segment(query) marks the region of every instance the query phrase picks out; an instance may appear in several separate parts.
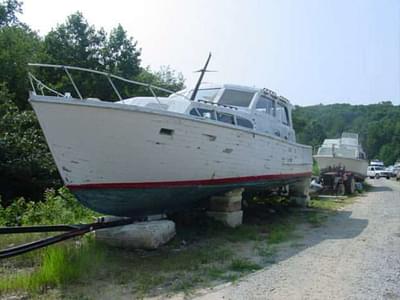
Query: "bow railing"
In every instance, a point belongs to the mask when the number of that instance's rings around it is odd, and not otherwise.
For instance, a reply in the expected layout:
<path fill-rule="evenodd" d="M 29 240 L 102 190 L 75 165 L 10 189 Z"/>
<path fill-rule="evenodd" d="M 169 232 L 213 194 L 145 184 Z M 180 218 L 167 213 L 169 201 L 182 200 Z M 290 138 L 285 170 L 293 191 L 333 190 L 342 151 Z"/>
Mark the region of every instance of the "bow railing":
<path fill-rule="evenodd" d="M 99 75 L 106 77 L 112 89 L 117 96 L 120 101 L 123 99 L 113 80 L 121 81 L 126 83 L 144 87 L 148 89 L 158 102 L 160 102 L 157 96 L 156 91 L 165 93 L 170 94 L 176 94 L 185 98 L 187 98 L 186 96 L 175 92 L 168 89 L 145 83 L 133 80 L 128 79 L 109 73 L 80 67 L 61 65 L 46 64 L 34 63 L 27 64 L 32 67 L 47 68 L 60 69 L 64 71 L 72 85 L 79 99 L 84 100 L 82 94 L 72 76 L 71 70 L 91 73 Z M 45 95 L 44 91 L 46 90 L 54 94 L 59 97 L 66 97 L 69 93 L 64 94 L 53 89 L 45 84 L 30 72 L 28 74 L 31 86 L 35 94 L 38 94 L 38 89 L 42 95 Z"/>

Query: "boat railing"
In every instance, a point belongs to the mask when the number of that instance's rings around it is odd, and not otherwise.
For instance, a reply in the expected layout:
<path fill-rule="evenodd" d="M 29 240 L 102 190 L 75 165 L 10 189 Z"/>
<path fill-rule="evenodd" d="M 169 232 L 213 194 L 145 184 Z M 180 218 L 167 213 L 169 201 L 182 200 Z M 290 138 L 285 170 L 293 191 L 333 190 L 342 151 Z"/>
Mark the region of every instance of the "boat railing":
<path fill-rule="evenodd" d="M 168 89 L 153 85 L 129 79 L 124 78 L 113 74 L 101 71 L 84 68 L 80 67 L 61 65 L 46 64 L 36 63 L 29 63 L 28 65 L 32 67 L 47 68 L 60 69 L 64 71 L 73 87 L 79 99 L 84 100 L 82 94 L 72 76 L 71 70 L 91 73 L 99 75 L 106 77 L 112 89 L 117 96 L 120 101 L 123 100 L 121 94 L 113 81 L 113 79 L 127 83 L 147 88 L 154 97 L 160 104 L 160 101 L 157 96 L 156 92 L 163 92 L 169 94 L 169 95 L 174 94 L 178 95 L 189 100 L 185 95 L 172 91 Z M 37 78 L 30 72 L 28 74 L 30 82 L 32 88 L 34 93 L 38 95 L 37 90 L 40 90 L 41 95 L 45 95 L 44 91 L 46 90 L 54 94 L 59 97 L 66 97 L 68 93 L 64 94 L 57 91 L 51 88 L 45 84 Z"/>

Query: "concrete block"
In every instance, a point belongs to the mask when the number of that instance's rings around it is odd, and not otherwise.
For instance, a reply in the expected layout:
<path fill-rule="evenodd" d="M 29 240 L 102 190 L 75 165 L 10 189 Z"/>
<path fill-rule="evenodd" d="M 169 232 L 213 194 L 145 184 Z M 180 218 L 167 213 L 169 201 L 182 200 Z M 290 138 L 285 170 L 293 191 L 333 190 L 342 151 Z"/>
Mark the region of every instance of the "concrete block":
<path fill-rule="evenodd" d="M 238 226 L 242 224 L 243 216 L 243 211 L 241 210 L 239 211 L 229 212 L 209 211 L 208 210 L 207 215 L 217 221 L 221 222 L 225 225 L 233 228 Z"/>
<path fill-rule="evenodd" d="M 232 212 L 241 210 L 241 203 L 242 199 L 241 195 L 237 195 L 233 196 L 214 196 L 210 198 L 210 210 L 213 211 Z"/>
<path fill-rule="evenodd" d="M 225 196 L 231 197 L 234 196 L 238 196 L 242 197 L 242 194 L 244 190 L 244 188 L 237 188 L 239 189 L 234 189 L 226 193 L 225 192 Z"/>
<path fill-rule="evenodd" d="M 155 249 L 171 240 L 176 235 L 175 222 L 168 220 L 160 220 L 158 221 L 140 222 L 128 225 L 120 226 L 111 228 L 96 230 L 95 234 L 97 239 L 104 242 L 109 245 L 118 247 L 134 249 Z"/>

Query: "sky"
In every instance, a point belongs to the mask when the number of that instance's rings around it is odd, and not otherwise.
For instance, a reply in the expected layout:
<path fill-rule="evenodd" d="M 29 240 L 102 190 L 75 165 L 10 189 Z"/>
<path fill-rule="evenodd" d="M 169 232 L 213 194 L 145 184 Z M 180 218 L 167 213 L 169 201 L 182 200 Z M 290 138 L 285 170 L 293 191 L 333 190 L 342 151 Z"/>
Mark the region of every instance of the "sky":
<path fill-rule="evenodd" d="M 209 52 L 213 54 L 208 68 L 218 72 L 205 74 L 204 82 L 229 83 L 268 88 L 287 98 L 295 105 L 306 105 L 338 103 L 365 104 L 389 101 L 400 105 L 400 0 L 205 0 L 115 0 L 111 1 L 91 0 L 24 0 L 23 13 L 20 19 L 42 35 L 64 22 L 68 15 L 80 10 L 91 25 L 109 31 L 120 23 L 142 50 L 142 65 L 157 70 L 165 64 L 185 75 L 187 87 L 194 85 L 198 77 L 193 71 L 203 66 Z"/>

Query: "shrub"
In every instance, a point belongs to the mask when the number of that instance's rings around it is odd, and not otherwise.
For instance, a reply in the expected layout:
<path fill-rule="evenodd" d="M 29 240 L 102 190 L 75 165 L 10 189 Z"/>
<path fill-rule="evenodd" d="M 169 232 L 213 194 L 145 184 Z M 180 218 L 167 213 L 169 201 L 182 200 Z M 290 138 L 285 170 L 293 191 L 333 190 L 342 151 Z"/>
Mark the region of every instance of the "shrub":
<path fill-rule="evenodd" d="M 61 188 L 57 190 L 51 189 L 46 190 L 43 201 L 35 202 L 31 201 L 27 201 L 23 198 L 19 198 L 6 207 L 0 206 L 0 225 L 5 226 L 32 225 L 45 224 L 69 224 L 74 223 L 89 222 L 93 221 L 92 217 L 98 214 L 82 206 L 70 192 L 67 188 Z"/>
<path fill-rule="evenodd" d="M 54 163 L 39 125 L 33 111 L 20 111 L 14 103 L 10 100 L 13 96 L 8 91 L 4 84 L 0 84 L 0 193 L 3 199 L 3 205 L 8 205 L 11 199 L 22 196 L 29 199 L 39 199 L 46 188 L 60 186 L 60 179 Z"/>

